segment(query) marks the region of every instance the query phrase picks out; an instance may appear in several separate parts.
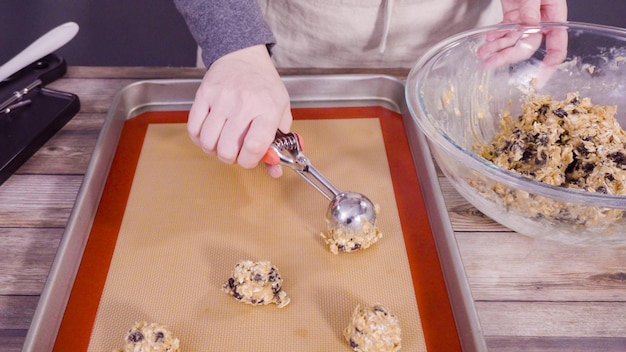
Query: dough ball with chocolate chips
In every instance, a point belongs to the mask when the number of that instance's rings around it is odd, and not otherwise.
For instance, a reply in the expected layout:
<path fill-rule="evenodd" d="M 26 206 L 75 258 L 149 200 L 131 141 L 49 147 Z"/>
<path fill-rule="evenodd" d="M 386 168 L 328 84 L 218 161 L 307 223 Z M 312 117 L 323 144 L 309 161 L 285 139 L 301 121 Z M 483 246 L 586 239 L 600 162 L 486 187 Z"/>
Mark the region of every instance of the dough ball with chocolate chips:
<path fill-rule="evenodd" d="M 115 350 L 112 352 L 178 352 L 180 351 L 179 347 L 180 343 L 179 341 L 166 326 L 155 323 L 148 323 L 144 321 L 136 322 L 126 335 L 124 348 Z"/>
<path fill-rule="evenodd" d="M 399 320 L 385 307 L 379 304 L 371 306 L 365 306 L 357 305 L 353 313 L 349 324 L 344 330 L 343 334 L 352 349 L 357 352 L 393 352 L 401 350 L 401 330 Z"/>
<path fill-rule="evenodd" d="M 239 301 L 247 304 L 256 305 L 267 305 L 272 303 L 277 304 L 279 309 L 289 304 L 290 300 L 287 296 L 286 292 L 282 290 L 283 280 L 277 268 L 268 261 L 260 261 L 256 262 L 249 260 L 244 260 L 237 263 L 230 277 L 224 284 L 222 288 L 224 292 L 229 294 Z"/>

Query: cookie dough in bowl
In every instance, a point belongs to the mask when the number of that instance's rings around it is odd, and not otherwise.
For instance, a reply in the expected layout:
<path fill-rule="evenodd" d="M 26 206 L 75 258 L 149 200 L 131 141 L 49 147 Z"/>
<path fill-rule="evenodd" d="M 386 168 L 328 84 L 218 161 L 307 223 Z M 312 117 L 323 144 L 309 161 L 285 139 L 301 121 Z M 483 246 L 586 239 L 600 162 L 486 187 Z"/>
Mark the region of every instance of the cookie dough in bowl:
<path fill-rule="evenodd" d="M 416 125 L 426 137 L 429 149 L 441 171 L 456 191 L 483 214 L 514 231 L 531 237 L 556 241 L 579 246 L 626 247 L 626 195 L 624 191 L 626 164 L 626 137 L 623 131 L 626 126 L 626 85 L 626 29 L 569 22 L 565 23 L 542 23 L 534 26 L 502 24 L 473 30 L 448 38 L 429 50 L 413 67 L 407 79 L 406 94 L 410 112 Z M 496 33 L 520 39 L 516 42 L 504 44 L 486 57 L 484 48 L 495 48 L 491 40 Z M 546 51 L 542 43 L 557 37 L 563 50 Z M 488 60 L 496 56 L 503 60 Z"/>
<path fill-rule="evenodd" d="M 550 185 L 596 193 L 618 195 L 626 195 L 626 133 L 615 118 L 615 106 L 594 105 L 588 97 L 580 97 L 577 93 L 569 93 L 564 100 L 556 100 L 549 96 L 531 96 L 524 104 L 521 114 L 515 117 L 504 111 L 499 131 L 490 143 L 476 145 L 477 153 L 497 166 Z M 601 229 L 603 223 L 621 220 L 625 213 L 618 209 L 607 209 L 599 207 L 573 206 L 520 193 L 497 184 L 487 190 L 482 182 L 474 182 L 473 185 L 487 196 L 496 195 L 505 207 L 515 209 L 531 218 L 542 217 L 548 220 L 567 222 L 577 225 Z M 531 202 L 519 202 L 520 197 L 532 200 L 532 206 L 528 206 Z"/>

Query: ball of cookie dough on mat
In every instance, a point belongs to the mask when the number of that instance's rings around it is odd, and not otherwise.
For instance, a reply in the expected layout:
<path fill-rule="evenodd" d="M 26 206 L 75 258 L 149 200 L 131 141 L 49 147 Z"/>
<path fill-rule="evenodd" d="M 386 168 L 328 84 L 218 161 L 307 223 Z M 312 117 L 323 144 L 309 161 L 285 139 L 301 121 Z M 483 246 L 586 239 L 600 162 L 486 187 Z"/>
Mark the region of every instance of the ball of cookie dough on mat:
<path fill-rule="evenodd" d="M 282 288 L 283 280 L 277 268 L 268 261 L 260 261 L 242 260 L 236 264 L 229 279 L 224 284 L 222 289 L 239 301 L 247 304 L 256 305 L 267 305 L 273 303 L 277 304 L 279 309 L 289 304 L 290 299 Z"/>
<path fill-rule="evenodd" d="M 125 338 L 125 344 L 123 348 L 112 351 L 114 352 L 179 352 L 179 341 L 166 326 L 156 323 L 148 323 L 144 321 L 136 322 L 128 332 Z"/>
<path fill-rule="evenodd" d="M 351 348 L 357 352 L 390 352 L 399 351 L 401 347 L 401 330 L 399 320 L 385 307 L 379 304 L 371 306 L 365 306 L 357 305 L 352 315 L 349 325 L 345 328 L 343 333 Z"/>

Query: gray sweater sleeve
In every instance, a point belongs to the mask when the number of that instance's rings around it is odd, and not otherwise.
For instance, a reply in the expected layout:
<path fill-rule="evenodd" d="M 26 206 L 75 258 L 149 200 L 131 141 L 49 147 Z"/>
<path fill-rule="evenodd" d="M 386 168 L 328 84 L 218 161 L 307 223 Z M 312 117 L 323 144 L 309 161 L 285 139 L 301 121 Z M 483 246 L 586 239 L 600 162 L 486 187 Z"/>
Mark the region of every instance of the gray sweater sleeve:
<path fill-rule="evenodd" d="M 202 50 L 202 59 L 207 67 L 223 55 L 244 48 L 265 43 L 269 50 L 275 43 L 275 39 L 269 26 L 265 21 L 257 0 L 174 0 L 176 7 L 186 21 L 188 27 L 196 42 Z"/>

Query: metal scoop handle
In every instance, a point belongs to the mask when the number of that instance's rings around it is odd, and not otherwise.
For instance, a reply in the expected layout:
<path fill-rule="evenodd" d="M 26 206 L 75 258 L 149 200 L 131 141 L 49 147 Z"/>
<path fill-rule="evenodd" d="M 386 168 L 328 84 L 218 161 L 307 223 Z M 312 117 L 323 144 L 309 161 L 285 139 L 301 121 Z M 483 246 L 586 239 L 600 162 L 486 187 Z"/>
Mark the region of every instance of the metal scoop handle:
<path fill-rule="evenodd" d="M 300 136 L 294 133 L 285 134 L 278 130 L 275 140 L 262 160 L 269 164 L 280 164 L 290 167 L 331 202 L 326 213 L 326 220 L 330 229 L 338 229 L 356 234 L 368 229 L 376 223 L 376 206 L 366 197 L 360 193 L 340 191 L 329 182 L 318 170 L 313 167 L 308 159 L 303 153 L 302 140 Z"/>
<path fill-rule="evenodd" d="M 329 200 L 334 199 L 340 192 L 326 177 L 313 166 L 307 157 L 303 154 L 303 145 L 301 137 L 295 133 L 284 133 L 279 130 L 276 134 L 276 138 L 266 153 L 262 160 L 264 163 L 275 165 L 279 164 L 290 167 L 292 169 Z"/>

